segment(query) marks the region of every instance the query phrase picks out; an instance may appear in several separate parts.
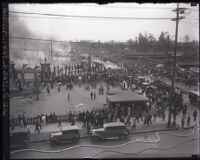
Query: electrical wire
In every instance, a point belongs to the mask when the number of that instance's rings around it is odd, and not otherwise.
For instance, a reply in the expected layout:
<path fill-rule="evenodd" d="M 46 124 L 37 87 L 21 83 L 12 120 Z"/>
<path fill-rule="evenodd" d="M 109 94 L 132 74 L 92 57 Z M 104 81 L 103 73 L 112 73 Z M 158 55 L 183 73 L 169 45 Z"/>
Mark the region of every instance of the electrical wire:
<path fill-rule="evenodd" d="M 93 18 L 97 19 L 95 18 L 100 19 L 111 19 L 115 20 L 113 19 L 128 20 L 170 20 L 174 18 L 164 17 L 151 17 L 153 18 L 149 17 L 116 17 L 118 16 L 113 17 L 109 16 L 111 17 L 107 16 L 106 17 L 104 16 L 88 16 L 72 15 L 64 15 L 52 14 L 38 13 L 26 12 L 10 11 L 9 11 L 10 13 L 21 14 L 36 15 L 48 16 L 59 17 L 65 17 L 80 18 Z"/>
<path fill-rule="evenodd" d="M 128 9 L 159 9 L 164 10 L 162 9 L 166 10 L 164 9 L 169 10 L 174 9 L 176 8 L 170 7 L 165 8 L 161 7 L 163 8 L 149 7 L 145 7 L 141 6 L 137 7 L 123 6 L 115 6 L 101 5 L 84 5 L 86 4 L 82 5 L 76 5 L 78 4 L 74 5 L 72 3 L 72 6 L 83 7 L 89 7 L 102 8 L 100 7 L 105 8 L 113 8 Z"/>
<path fill-rule="evenodd" d="M 45 41 L 56 42 L 68 43 L 70 42 L 65 41 L 51 40 L 44 39 L 38 38 L 28 38 L 15 36 L 9 36 L 9 38 L 14 39 L 22 39 L 35 40 Z"/>
<path fill-rule="evenodd" d="M 26 149 L 18 150 L 10 152 L 11 154 L 27 151 L 32 151 L 44 153 L 59 153 L 64 151 L 73 149 L 81 147 L 85 147 L 100 148 L 117 148 L 122 147 L 131 143 L 137 142 L 138 143 L 158 143 L 160 141 L 160 137 L 159 134 L 166 134 L 175 136 L 184 137 L 188 137 L 194 134 L 195 129 L 199 128 L 200 126 L 196 126 L 196 128 L 194 125 L 192 132 L 188 135 L 172 134 L 173 133 L 163 132 L 156 132 L 156 135 L 157 139 L 147 139 L 149 140 L 142 139 L 138 139 L 131 141 L 128 142 L 123 144 L 112 146 L 95 145 L 78 145 L 66 148 L 60 150 L 52 151 L 43 150 L 33 149 Z"/>
<path fill-rule="evenodd" d="M 26 49 L 16 48 L 8 48 L 12 50 L 16 50 L 25 51 L 23 52 L 28 51 L 32 51 L 33 53 L 33 51 L 37 52 L 42 51 L 40 52 L 54 53 L 64 53 L 68 54 L 68 52 L 54 51 L 48 51 L 42 50 L 32 49 L 28 49 L 24 50 Z M 63 57 L 67 57 L 69 56 L 59 55 L 55 55 L 58 56 Z"/>
<path fill-rule="evenodd" d="M 192 24 L 188 22 L 183 21 L 179 21 L 181 22 L 189 25 L 195 27 L 199 28 L 199 26 L 197 25 Z"/>
<path fill-rule="evenodd" d="M 199 21 L 199 19 L 186 18 L 185 17 L 186 20 Z"/>

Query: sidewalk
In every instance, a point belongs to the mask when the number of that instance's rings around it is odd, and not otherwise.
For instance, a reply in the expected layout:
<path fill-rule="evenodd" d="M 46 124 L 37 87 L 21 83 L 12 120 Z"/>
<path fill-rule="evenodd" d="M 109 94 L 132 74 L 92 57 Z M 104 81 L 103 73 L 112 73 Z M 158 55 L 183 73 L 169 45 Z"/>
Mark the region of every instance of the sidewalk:
<path fill-rule="evenodd" d="M 164 121 L 163 122 L 161 118 L 157 118 L 155 123 L 153 120 L 149 127 L 148 126 L 143 124 L 143 120 L 142 122 L 141 119 L 139 123 L 136 123 L 136 131 L 132 131 L 132 125 L 127 126 L 127 127 L 131 132 L 131 134 L 136 134 L 149 132 L 164 131 L 173 130 L 177 130 L 181 128 L 179 126 L 181 126 L 180 121 L 181 123 L 181 117 L 179 114 L 176 119 L 177 127 L 174 128 L 167 128 L 167 117 L 166 120 Z M 48 141 L 51 134 L 52 133 L 58 131 L 60 131 L 60 128 L 57 123 L 53 123 L 55 124 L 49 124 L 45 126 L 43 126 L 39 133 L 35 133 L 35 127 L 34 125 L 30 125 L 30 129 L 31 133 L 30 138 L 30 142 L 37 142 Z M 88 137 L 86 128 L 82 128 L 83 123 L 81 122 L 77 122 L 74 124 L 80 128 L 80 134 L 81 138 L 85 138 Z M 185 129 L 187 129 L 195 125 L 199 122 L 199 118 L 196 118 L 198 119 L 194 122 L 192 118 L 191 120 L 190 127 L 187 126 L 185 121 Z M 14 131 L 17 131 L 24 130 L 24 128 L 17 127 L 16 126 Z M 63 121 L 62 126 L 70 126 L 70 123 L 66 122 L 64 122 Z M 173 121 L 173 117 L 171 121 L 172 123 Z M 131 122 L 132 124 L 132 120 L 131 118 Z M 167 114 L 165 115 L 167 116 Z"/>
<path fill-rule="evenodd" d="M 58 127 L 58 123 L 53 123 L 55 124 L 49 124 L 45 126 L 44 125 L 40 131 L 40 133 L 35 133 L 35 126 L 33 125 L 30 126 L 31 135 L 30 138 L 30 142 L 31 142 L 48 141 L 50 137 L 51 133 L 56 132 L 62 130 L 60 129 L 62 128 Z M 79 130 L 81 138 L 82 136 L 83 138 L 86 134 L 87 136 L 87 132 L 86 128 L 82 128 L 83 123 L 79 122 L 76 122 L 75 125 L 81 130 Z M 70 126 L 70 123 L 66 122 L 63 122 L 62 125 L 62 127 L 66 126 Z"/>

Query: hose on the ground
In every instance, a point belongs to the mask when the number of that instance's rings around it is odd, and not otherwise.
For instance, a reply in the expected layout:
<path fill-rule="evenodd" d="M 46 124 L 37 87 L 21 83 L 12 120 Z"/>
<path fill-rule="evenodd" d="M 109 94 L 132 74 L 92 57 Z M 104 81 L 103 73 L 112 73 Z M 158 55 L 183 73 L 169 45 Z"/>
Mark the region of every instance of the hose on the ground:
<path fill-rule="evenodd" d="M 149 150 L 170 150 L 175 148 L 181 145 L 182 144 L 190 142 L 195 140 L 200 139 L 200 138 L 193 138 L 195 139 L 190 139 L 179 143 L 173 146 L 167 147 L 169 148 L 162 148 L 158 147 L 146 148 L 138 152 L 132 153 L 127 153 L 118 151 L 110 150 L 105 150 L 100 152 L 96 154 L 91 157 L 87 157 L 90 158 L 94 158 L 103 153 L 108 152 L 112 152 L 121 154 L 130 155 L 136 155 Z"/>
<path fill-rule="evenodd" d="M 195 129 L 199 128 L 200 126 L 194 126 L 192 132 L 190 134 L 186 135 L 175 134 L 167 132 L 156 132 L 156 135 L 157 139 L 147 139 L 145 140 L 144 138 L 140 139 L 138 139 L 124 143 L 124 144 L 112 146 L 93 145 L 78 145 L 70 147 L 65 148 L 60 150 L 50 151 L 46 150 L 32 149 L 26 149 L 18 150 L 10 152 L 11 154 L 27 151 L 32 151 L 44 153 L 58 153 L 69 150 L 76 148 L 83 147 L 101 148 L 107 148 L 105 149 L 113 148 L 117 148 L 127 145 L 131 143 L 137 142 L 138 143 L 158 143 L 160 141 L 160 137 L 159 134 L 165 134 L 181 137 L 188 137 L 194 134 Z"/>

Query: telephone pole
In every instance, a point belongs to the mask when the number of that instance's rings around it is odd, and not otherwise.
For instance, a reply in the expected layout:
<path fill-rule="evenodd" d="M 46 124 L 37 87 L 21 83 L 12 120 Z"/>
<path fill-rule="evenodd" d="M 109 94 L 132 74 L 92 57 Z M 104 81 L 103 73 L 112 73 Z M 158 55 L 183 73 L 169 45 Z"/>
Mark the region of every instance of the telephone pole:
<path fill-rule="evenodd" d="M 52 46 L 52 40 L 50 43 L 51 49 L 50 53 L 51 63 L 52 61 L 52 51 L 53 53 Z"/>
<path fill-rule="evenodd" d="M 186 8 L 179 8 L 179 3 L 177 3 L 177 8 L 174 10 L 172 10 L 176 12 L 176 18 L 172 19 L 172 21 L 176 21 L 175 37 L 174 53 L 173 58 L 172 74 L 172 78 L 171 82 L 172 80 L 170 94 L 169 108 L 168 123 L 167 127 L 170 128 L 171 126 L 171 120 L 172 108 L 174 101 L 174 84 L 175 78 L 176 62 L 176 56 L 177 46 L 178 30 L 178 24 L 179 20 L 185 18 L 182 16 L 179 17 L 179 14 L 184 14 L 184 12 Z M 173 108 L 173 111 L 176 112 L 176 110 L 177 109 Z M 176 114 L 175 112 L 174 114 Z"/>
<path fill-rule="evenodd" d="M 25 41 L 25 57 L 26 55 L 26 39 Z"/>

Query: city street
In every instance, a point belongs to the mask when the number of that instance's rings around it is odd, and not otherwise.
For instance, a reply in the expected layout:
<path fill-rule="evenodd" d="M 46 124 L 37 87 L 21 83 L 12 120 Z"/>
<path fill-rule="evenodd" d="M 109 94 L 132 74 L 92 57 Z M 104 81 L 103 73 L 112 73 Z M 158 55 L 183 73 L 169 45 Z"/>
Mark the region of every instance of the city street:
<path fill-rule="evenodd" d="M 81 139 L 77 144 L 67 144 L 53 145 L 48 142 L 34 143 L 29 145 L 28 149 L 36 149 L 39 151 L 29 151 L 29 150 L 16 153 L 10 153 L 11 158 L 19 159 L 34 158 L 87 158 L 85 157 L 94 158 L 120 158 L 124 157 L 128 158 L 143 157 L 186 157 L 190 157 L 194 154 L 199 154 L 199 130 L 195 130 L 193 135 L 192 128 L 191 130 L 169 131 L 162 132 L 158 133 L 159 138 L 160 136 L 160 141 L 156 143 L 149 143 L 130 142 L 136 140 L 153 140 L 157 138 L 155 133 L 143 133 L 135 135 L 130 136 L 127 140 L 113 140 L 97 142 L 96 143 L 92 142 L 90 138 L 85 138 Z M 112 148 L 117 145 L 123 145 L 118 147 Z M 170 135 L 171 134 L 181 135 L 180 136 Z M 190 134 L 192 136 L 186 136 Z M 103 145 L 105 147 L 99 147 Z M 125 143 L 129 142 L 129 144 Z M 96 146 L 89 146 L 94 145 Z"/>
<path fill-rule="evenodd" d="M 75 111 L 90 110 L 94 108 L 104 107 L 103 106 L 106 102 L 106 88 L 104 83 L 104 95 L 99 95 L 98 91 L 100 84 L 99 86 L 98 84 L 96 89 L 92 89 L 90 86 L 90 91 L 86 90 L 85 91 L 85 86 L 80 87 L 75 85 L 72 91 L 66 90 L 66 86 L 61 86 L 61 89 L 59 93 L 57 89 L 59 87 L 55 86 L 54 87 L 52 91 L 50 88 L 50 94 L 47 93 L 46 88 L 44 88 L 42 92 L 43 92 L 40 96 L 40 100 L 36 101 L 34 96 L 33 94 L 33 98 L 25 98 L 23 99 L 18 97 L 18 98 L 14 97 L 10 99 L 10 116 L 14 115 L 15 116 L 21 114 L 25 111 L 25 116 L 36 116 L 39 114 L 49 114 L 54 112 L 59 115 L 61 115 L 65 114 L 68 110 Z M 91 92 L 96 93 L 96 100 L 91 100 L 90 98 L 90 94 Z M 69 92 L 70 94 L 70 101 L 68 101 L 67 96 Z M 112 90 L 121 90 L 118 88 L 113 88 L 111 87 Z"/>
<path fill-rule="evenodd" d="M 4 144 L 3 149 L 4 159 L 41 159 L 106 158 L 115 158 L 194 157 L 199 156 L 200 111 L 199 105 L 200 101 L 199 88 L 199 35 L 199 27 L 197 23 L 199 19 L 199 3 L 182 3 L 150 4 L 127 3 L 98 5 L 94 4 L 87 5 L 83 4 L 5 4 L 4 33 L 5 39 L 3 73 L 5 84 L 3 84 L 3 113 L 4 117 L 3 130 L 3 136 Z M 70 141 L 74 143 L 65 143 Z"/>
<path fill-rule="evenodd" d="M 102 83 L 98 84 L 96 89 L 92 89 L 90 86 L 90 91 L 86 90 L 85 91 L 85 86 L 80 87 L 75 85 L 73 91 L 66 90 L 66 87 L 64 86 L 61 87 L 61 91 L 59 93 L 56 86 L 51 90 L 49 96 L 48 94 L 45 87 L 43 90 L 39 101 L 36 101 L 35 98 L 19 98 L 14 97 L 10 99 L 10 115 L 12 116 L 16 116 L 20 114 L 25 113 L 25 117 L 36 116 L 41 113 L 44 114 L 49 114 L 54 112 L 58 115 L 63 115 L 67 112 L 71 110 L 72 112 L 75 111 L 77 112 L 80 111 L 92 110 L 94 108 L 102 108 L 106 102 L 106 85 Z M 188 115 L 192 115 L 195 109 L 199 112 L 198 106 L 190 103 L 189 98 L 187 93 L 183 93 L 183 103 L 187 105 L 188 107 L 187 113 Z M 100 85 L 104 85 L 104 95 L 99 95 L 98 92 Z M 90 94 L 91 92 L 95 92 L 97 96 L 95 101 L 90 99 Z M 113 87 L 109 88 L 114 91 L 115 90 L 122 90 L 119 88 L 111 88 Z M 70 101 L 68 101 L 67 96 L 68 93 L 70 93 Z M 178 118 L 179 124 L 181 119 Z M 167 110 L 167 114 L 168 116 L 168 112 Z"/>

